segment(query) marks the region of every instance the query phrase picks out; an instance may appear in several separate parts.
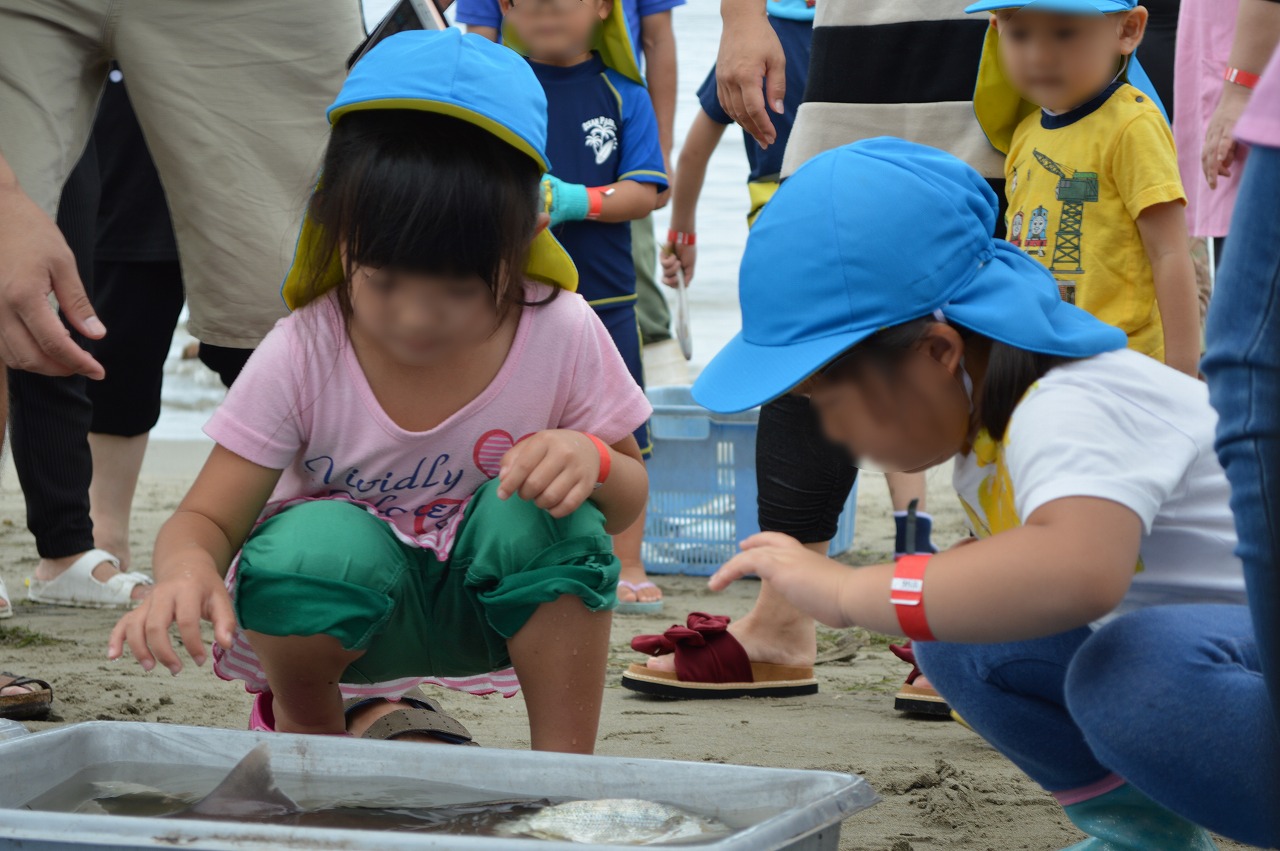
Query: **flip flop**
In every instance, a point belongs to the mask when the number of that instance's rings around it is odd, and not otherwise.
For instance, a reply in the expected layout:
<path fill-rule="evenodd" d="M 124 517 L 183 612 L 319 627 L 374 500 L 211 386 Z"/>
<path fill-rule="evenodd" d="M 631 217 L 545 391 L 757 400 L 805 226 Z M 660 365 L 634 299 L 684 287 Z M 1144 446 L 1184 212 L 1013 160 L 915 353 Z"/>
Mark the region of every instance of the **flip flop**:
<path fill-rule="evenodd" d="M 953 716 L 952 710 L 946 700 L 932 687 L 915 686 L 922 673 L 916 664 L 914 652 L 909 644 L 900 646 L 891 644 L 889 648 L 894 655 L 913 666 L 904 684 L 895 696 L 894 709 L 904 713 L 937 716 Z"/>
<path fill-rule="evenodd" d="M 135 572 L 117 573 L 104 582 L 93 577 L 93 570 L 102 562 L 109 562 L 119 569 L 120 560 L 106 550 L 92 549 L 75 561 L 69 568 L 52 580 L 44 581 L 33 578 L 28 579 L 28 599 L 34 602 L 71 607 L 96 608 L 127 608 L 133 606 L 132 593 L 136 586 L 154 584 L 150 576 Z"/>
<path fill-rule="evenodd" d="M 0 579 L 0 603 L 4 604 L 0 606 L 0 620 L 11 618 L 14 614 L 12 603 L 3 579 Z"/>
<path fill-rule="evenodd" d="M 657 600 L 644 602 L 638 601 L 619 601 L 618 605 L 613 611 L 618 614 L 629 615 L 656 614 L 662 611 L 664 602 L 661 598 Z M 625 580 L 619 580 L 618 587 L 627 588 L 638 595 L 641 590 L 658 587 L 653 582 L 647 581 L 635 584 Z"/>
<path fill-rule="evenodd" d="M 39 679 L 17 675 L 7 672 L 0 672 L 0 689 L 13 686 L 24 687 L 40 686 L 36 689 L 13 695 L 0 695 L 0 718 L 16 720 L 44 720 L 52 709 L 53 691 L 49 683 Z"/>
<path fill-rule="evenodd" d="M 742 645 L 726 630 L 731 618 L 695 612 L 688 616 L 686 626 L 675 625 L 661 635 L 641 635 L 632 640 L 632 649 L 654 656 L 674 654 L 676 672 L 655 671 L 642 664 L 632 664 L 622 677 L 622 684 L 626 689 L 653 696 L 681 699 L 725 699 L 750 696 L 759 697 L 790 697 L 818 693 L 818 684 L 811 666 L 792 666 L 750 662 Z"/>

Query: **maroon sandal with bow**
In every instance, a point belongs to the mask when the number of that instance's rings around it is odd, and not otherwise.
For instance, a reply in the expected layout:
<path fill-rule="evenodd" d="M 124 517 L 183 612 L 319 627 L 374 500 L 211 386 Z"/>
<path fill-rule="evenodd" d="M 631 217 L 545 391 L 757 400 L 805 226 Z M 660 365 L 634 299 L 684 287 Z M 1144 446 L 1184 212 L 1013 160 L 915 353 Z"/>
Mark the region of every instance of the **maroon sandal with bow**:
<path fill-rule="evenodd" d="M 889 645 L 890 651 L 901 660 L 912 665 L 912 669 L 904 684 L 895 696 L 894 708 L 898 711 L 911 714 L 950 716 L 952 712 L 948 703 L 934 688 L 916 685 L 916 681 L 921 677 L 922 673 L 916 663 L 914 651 L 909 641 L 906 645 Z"/>
<path fill-rule="evenodd" d="M 675 654 L 675 672 L 656 671 L 642 664 L 632 664 L 622 677 L 622 685 L 631 690 L 650 695 L 672 698 L 728 699 L 746 696 L 783 697 L 813 694 L 819 691 L 812 666 L 792 666 L 750 662 L 742 645 L 726 630 L 731 618 L 698 612 L 688 615 L 686 626 L 674 625 L 661 635 L 643 635 L 633 638 L 631 645 L 634 650 L 653 656 Z"/>

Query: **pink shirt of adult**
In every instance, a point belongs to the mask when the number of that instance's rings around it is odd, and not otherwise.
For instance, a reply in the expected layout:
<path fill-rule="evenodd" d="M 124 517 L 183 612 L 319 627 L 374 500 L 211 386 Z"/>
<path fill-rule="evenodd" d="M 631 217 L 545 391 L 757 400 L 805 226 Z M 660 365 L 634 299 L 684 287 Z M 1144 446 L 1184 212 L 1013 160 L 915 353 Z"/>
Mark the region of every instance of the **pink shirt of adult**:
<path fill-rule="evenodd" d="M 1201 164 L 1201 153 L 1208 124 L 1217 106 L 1224 82 L 1223 77 L 1232 46 L 1239 0 L 1180 0 L 1174 74 L 1173 131 L 1177 149 L 1179 168 L 1187 198 L 1186 213 L 1189 234 L 1198 237 L 1225 237 L 1228 233 L 1239 184 L 1239 169 L 1234 169 L 1231 178 L 1219 178 L 1217 189 L 1211 189 L 1204 176 Z"/>
<path fill-rule="evenodd" d="M 1237 124 L 1235 131 L 1237 139 L 1251 144 L 1280 149 L 1280 47 L 1273 55 L 1257 86 L 1250 97 L 1246 111 Z"/>

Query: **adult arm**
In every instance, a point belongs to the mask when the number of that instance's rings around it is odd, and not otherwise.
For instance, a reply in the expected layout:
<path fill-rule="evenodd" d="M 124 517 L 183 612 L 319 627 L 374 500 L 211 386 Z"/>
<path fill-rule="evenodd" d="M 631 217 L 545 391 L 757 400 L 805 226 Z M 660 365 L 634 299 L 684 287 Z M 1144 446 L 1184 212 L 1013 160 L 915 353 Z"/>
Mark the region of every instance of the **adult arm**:
<path fill-rule="evenodd" d="M 785 76 L 786 58 L 779 39 L 767 20 L 765 0 L 721 0 L 722 32 L 716 67 L 718 97 L 724 110 L 765 148 L 776 140 L 776 132 L 768 114 L 769 107 L 779 114 L 784 114 Z"/>
<path fill-rule="evenodd" d="M 1229 66 L 1253 74 L 1261 74 L 1280 42 L 1280 0 L 1240 0 L 1234 39 L 1228 62 Z M 1236 83 L 1223 81 L 1219 102 L 1209 122 L 1202 151 L 1202 169 L 1211 188 L 1216 188 L 1218 176 L 1229 177 L 1237 155 L 1237 144 L 1234 138 L 1234 128 L 1249 102 L 1251 89 Z"/>
<path fill-rule="evenodd" d="M 0 361 L 11 368 L 58 376 L 80 374 L 99 380 L 106 374 L 100 363 L 74 342 L 47 298 L 52 292 L 67 319 L 81 334 L 93 340 L 103 337 L 107 331 L 96 315 L 79 276 L 74 257 L 57 225 L 25 194 L 4 158 L 0 154 Z"/>

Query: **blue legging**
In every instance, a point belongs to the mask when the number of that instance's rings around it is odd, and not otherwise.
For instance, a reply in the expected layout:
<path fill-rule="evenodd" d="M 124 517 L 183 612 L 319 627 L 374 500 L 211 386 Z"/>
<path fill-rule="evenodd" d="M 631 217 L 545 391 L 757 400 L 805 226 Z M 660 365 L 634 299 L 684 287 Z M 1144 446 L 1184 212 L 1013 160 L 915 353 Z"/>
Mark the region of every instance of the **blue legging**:
<path fill-rule="evenodd" d="M 1280 843 L 1275 814 L 1280 797 L 1280 735 L 1273 723 L 1247 607 L 1225 605 L 1157 606 L 1124 615 L 1095 632 L 1085 628 L 1033 641 L 988 645 L 917 643 L 914 649 L 923 672 L 966 722 L 1049 792 L 1066 792 L 1099 783 L 1114 772 L 1166 808 L 1228 837 L 1267 847 Z"/>

